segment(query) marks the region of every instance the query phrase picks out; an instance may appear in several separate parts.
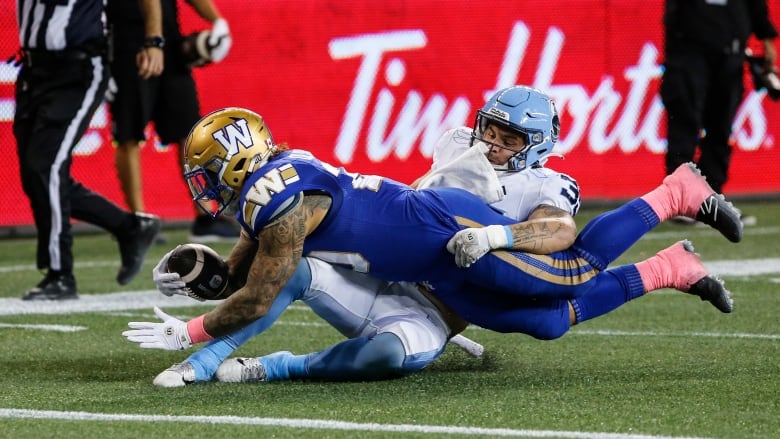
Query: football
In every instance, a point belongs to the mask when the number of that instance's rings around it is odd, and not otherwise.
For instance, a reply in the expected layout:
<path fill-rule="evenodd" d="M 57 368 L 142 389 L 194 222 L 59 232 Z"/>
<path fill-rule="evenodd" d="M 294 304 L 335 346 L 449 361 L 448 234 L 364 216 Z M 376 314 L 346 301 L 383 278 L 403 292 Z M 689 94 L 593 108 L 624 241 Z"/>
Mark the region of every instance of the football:
<path fill-rule="evenodd" d="M 228 273 L 228 266 L 219 254 L 208 246 L 192 243 L 177 246 L 168 259 L 166 268 L 169 273 L 178 273 L 185 284 L 191 297 L 203 300 L 216 300 L 223 299 L 227 290 L 229 278 Z"/>

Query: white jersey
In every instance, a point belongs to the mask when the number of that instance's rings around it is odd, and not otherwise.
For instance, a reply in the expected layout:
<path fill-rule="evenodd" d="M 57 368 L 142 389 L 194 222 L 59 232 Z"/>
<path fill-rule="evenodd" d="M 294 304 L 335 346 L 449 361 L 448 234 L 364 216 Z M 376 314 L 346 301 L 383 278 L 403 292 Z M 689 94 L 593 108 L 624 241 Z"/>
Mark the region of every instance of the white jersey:
<path fill-rule="evenodd" d="M 491 171 L 496 175 L 503 195 L 500 200 L 491 202 L 484 197 L 491 205 L 513 219 L 520 221 L 526 220 L 533 211 L 541 205 L 546 205 L 556 207 L 573 215 L 577 214 L 580 204 L 580 193 L 577 181 L 567 175 L 545 167 L 529 168 L 519 172 L 495 170 L 491 165 L 488 171 L 483 171 L 482 179 L 469 175 L 471 185 L 459 181 L 457 186 L 475 193 L 477 188 L 491 185 L 491 175 L 485 175 Z M 447 131 L 434 146 L 431 174 L 450 172 L 450 163 L 456 163 L 466 157 L 479 156 L 486 164 L 490 164 L 481 149 L 482 154 L 475 155 L 471 146 L 471 128 L 463 127 Z M 472 161 L 475 168 L 484 169 L 483 165 Z"/>

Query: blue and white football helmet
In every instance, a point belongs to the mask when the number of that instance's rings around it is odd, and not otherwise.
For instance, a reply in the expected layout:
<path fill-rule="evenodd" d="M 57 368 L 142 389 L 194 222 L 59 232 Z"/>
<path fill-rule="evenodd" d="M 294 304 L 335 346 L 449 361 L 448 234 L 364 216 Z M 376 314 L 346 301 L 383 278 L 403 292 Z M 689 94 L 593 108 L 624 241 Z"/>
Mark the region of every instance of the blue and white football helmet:
<path fill-rule="evenodd" d="M 483 134 L 488 125 L 493 124 L 504 129 L 520 133 L 524 137 L 526 146 L 508 161 L 506 170 L 513 171 L 521 171 L 529 167 L 535 167 L 542 166 L 549 155 L 553 153 L 553 148 L 558 139 L 560 131 L 560 120 L 554 104 L 551 98 L 537 89 L 525 86 L 513 86 L 496 92 L 477 113 L 471 140 L 472 147 L 476 142 L 483 142 L 490 147 L 497 147 L 508 149 L 500 145 L 484 140 Z"/>

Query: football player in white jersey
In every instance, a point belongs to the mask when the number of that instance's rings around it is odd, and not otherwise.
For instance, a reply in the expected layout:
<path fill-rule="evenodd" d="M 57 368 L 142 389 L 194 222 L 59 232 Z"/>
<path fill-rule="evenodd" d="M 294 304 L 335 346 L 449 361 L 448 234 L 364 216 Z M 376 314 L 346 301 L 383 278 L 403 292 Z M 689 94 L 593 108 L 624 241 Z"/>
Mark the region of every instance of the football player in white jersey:
<path fill-rule="evenodd" d="M 221 381 L 245 382 L 308 378 L 341 380 L 389 378 L 421 369 L 441 355 L 448 340 L 466 325 L 445 306 L 415 284 L 385 282 L 311 258 L 305 258 L 283 294 L 277 298 L 268 314 L 251 325 L 231 335 L 216 339 L 181 363 L 175 365 L 155 377 L 155 385 L 169 387 L 210 380 L 215 376 Z M 526 222 L 509 239 L 529 253 L 545 254 L 569 247 L 577 236 L 573 216 L 579 208 L 579 188 L 572 178 L 543 167 L 557 137 L 558 125 L 554 107 L 536 109 L 536 118 L 554 138 L 549 144 L 529 144 L 527 133 L 520 133 L 492 121 L 490 110 L 504 106 L 499 97 L 507 99 L 529 95 L 549 100 L 536 90 L 525 87 L 515 87 L 498 92 L 480 111 L 474 129 L 460 128 L 447 132 L 436 146 L 431 172 L 416 182 L 417 186 L 455 185 L 478 192 L 506 215 Z M 266 329 L 293 300 L 302 300 L 349 339 L 320 352 L 304 355 L 281 352 L 257 358 L 224 359 L 246 340 Z M 534 325 L 541 320 L 543 328 L 530 328 L 524 333 L 543 339 L 560 337 L 572 325 L 605 313 L 640 295 L 607 300 L 595 294 L 572 301 L 535 302 L 524 307 Z M 645 291 L 671 286 L 688 292 L 693 283 L 711 278 L 695 256 L 679 243 L 665 250 L 694 268 L 669 280 L 646 283 Z M 498 248 L 495 237 L 476 229 L 467 229 L 453 238 L 453 250 L 461 253 L 463 265 L 467 265 L 492 248 Z M 156 282 L 163 294 L 187 294 L 176 274 L 164 273 L 164 257 L 155 269 Z M 149 338 L 147 333 L 141 347 L 179 349 L 158 336 Z M 723 312 L 730 312 L 730 297 L 721 287 L 722 295 L 708 299 Z M 154 328 L 175 324 L 176 319 L 156 310 L 163 322 Z M 663 219 L 672 213 L 697 215 L 698 204 L 685 212 L 664 212 Z M 473 179 L 462 177 L 475 169 L 479 170 Z M 648 224 L 634 234 L 644 233 L 655 224 Z M 622 250 L 608 256 L 614 260 Z M 621 245 L 628 248 L 635 240 Z M 690 177 L 700 185 L 707 184 Z M 709 222 L 720 230 L 725 228 Z M 133 327 L 143 328 L 144 322 Z"/>

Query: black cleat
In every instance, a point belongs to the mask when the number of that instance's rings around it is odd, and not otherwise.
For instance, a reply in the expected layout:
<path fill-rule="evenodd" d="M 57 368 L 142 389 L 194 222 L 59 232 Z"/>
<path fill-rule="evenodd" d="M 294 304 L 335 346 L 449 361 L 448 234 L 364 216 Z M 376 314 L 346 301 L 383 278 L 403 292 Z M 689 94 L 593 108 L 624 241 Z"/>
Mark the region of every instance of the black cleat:
<path fill-rule="evenodd" d="M 696 215 L 695 219 L 716 229 L 731 242 L 740 242 L 743 234 L 743 223 L 741 219 L 741 212 L 730 202 L 726 201 L 724 195 L 714 193 L 703 201 Z"/>
<path fill-rule="evenodd" d="M 57 273 L 53 274 L 47 274 L 45 278 L 35 287 L 28 291 L 22 296 L 22 300 L 28 301 L 47 300 L 69 300 L 78 298 L 75 279 L 72 275 L 60 274 Z"/>
<path fill-rule="evenodd" d="M 699 296 L 704 301 L 708 301 L 720 311 L 723 313 L 731 313 L 733 310 L 733 300 L 730 295 L 730 293 L 725 287 L 723 281 L 709 274 L 692 285 L 688 291 L 688 293 Z"/>
<path fill-rule="evenodd" d="M 124 285 L 132 281 L 139 272 L 143 264 L 144 258 L 160 229 L 161 223 L 159 217 L 152 215 L 139 213 L 135 213 L 136 220 L 136 224 L 134 228 L 128 231 L 128 234 L 118 240 L 121 258 L 121 266 L 117 275 L 116 280 L 120 285 Z"/>

